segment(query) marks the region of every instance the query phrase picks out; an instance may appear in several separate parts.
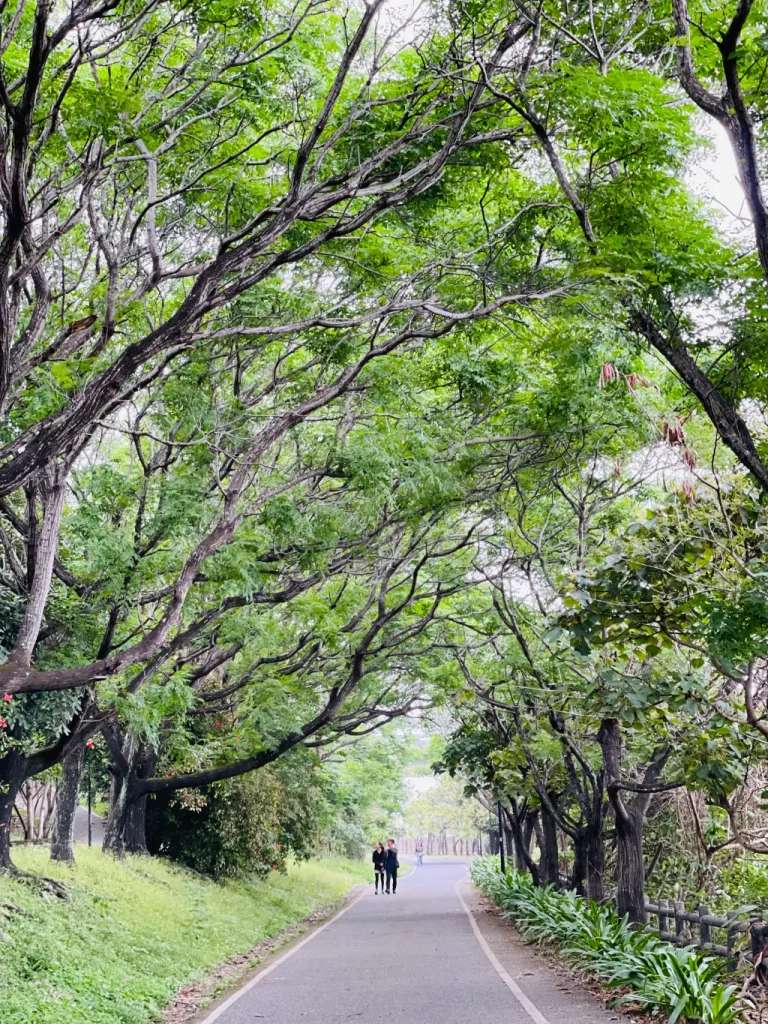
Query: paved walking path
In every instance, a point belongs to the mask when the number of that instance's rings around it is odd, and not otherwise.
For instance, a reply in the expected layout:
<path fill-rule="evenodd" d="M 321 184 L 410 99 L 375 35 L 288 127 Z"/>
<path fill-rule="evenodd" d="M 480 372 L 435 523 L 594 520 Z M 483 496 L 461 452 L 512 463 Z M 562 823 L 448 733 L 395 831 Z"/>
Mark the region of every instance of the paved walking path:
<path fill-rule="evenodd" d="M 86 807 L 78 806 L 75 812 L 75 817 L 73 833 L 74 842 L 87 844 L 88 836 L 88 813 Z M 100 847 L 104 838 L 105 826 L 104 820 L 96 814 L 92 814 L 91 829 L 93 846 Z"/>
<path fill-rule="evenodd" d="M 304 1024 L 345 1024 L 358 1021 L 373 1024 L 467 1024 L 474 1021 L 497 1021 L 507 1024 L 607 1024 L 618 1018 L 570 983 L 564 971 L 554 972 L 540 957 L 515 939 L 509 926 L 484 912 L 467 882 L 466 863 L 440 862 L 419 867 L 401 881 L 397 896 L 373 895 L 372 891 L 257 980 L 206 1017 L 208 1024 Z M 462 897 L 479 926 L 480 939 L 472 926 Z"/>

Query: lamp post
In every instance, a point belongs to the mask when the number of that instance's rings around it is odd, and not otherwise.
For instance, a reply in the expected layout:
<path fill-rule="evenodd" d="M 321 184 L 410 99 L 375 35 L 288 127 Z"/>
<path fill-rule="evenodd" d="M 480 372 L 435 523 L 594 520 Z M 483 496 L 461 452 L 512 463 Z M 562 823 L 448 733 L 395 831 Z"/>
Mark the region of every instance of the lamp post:
<path fill-rule="evenodd" d="M 500 866 L 502 874 L 506 874 L 506 861 L 504 843 L 504 833 L 502 821 L 502 810 L 500 801 L 497 801 L 497 815 L 498 821 L 499 843 Z"/>

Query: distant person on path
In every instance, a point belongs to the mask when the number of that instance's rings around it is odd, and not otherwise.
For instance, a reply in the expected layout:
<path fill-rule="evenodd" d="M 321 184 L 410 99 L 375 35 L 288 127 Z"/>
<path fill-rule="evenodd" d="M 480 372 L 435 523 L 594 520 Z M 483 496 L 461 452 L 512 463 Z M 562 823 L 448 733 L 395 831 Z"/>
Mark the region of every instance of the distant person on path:
<path fill-rule="evenodd" d="M 378 894 L 379 886 L 379 881 L 381 884 L 382 895 L 384 893 L 385 879 L 385 870 L 386 852 L 382 843 L 378 842 L 373 850 L 372 859 L 374 867 L 374 874 L 375 894 Z"/>
<path fill-rule="evenodd" d="M 397 850 L 393 838 L 387 839 L 387 848 L 385 852 L 386 894 L 390 893 L 395 894 L 397 887 L 397 875 L 399 864 Z"/>
<path fill-rule="evenodd" d="M 415 851 L 417 859 L 417 863 L 420 867 L 423 863 L 424 848 L 422 839 L 418 839 L 415 846 Z"/>

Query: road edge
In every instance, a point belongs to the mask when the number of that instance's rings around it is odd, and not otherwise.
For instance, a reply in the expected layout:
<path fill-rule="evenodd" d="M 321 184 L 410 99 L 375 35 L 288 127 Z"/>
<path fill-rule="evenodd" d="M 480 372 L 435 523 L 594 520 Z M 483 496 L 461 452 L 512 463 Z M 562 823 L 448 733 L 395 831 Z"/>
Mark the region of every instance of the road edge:
<path fill-rule="evenodd" d="M 189 1024 L 213 1024 L 243 996 L 261 981 L 322 932 L 329 927 L 366 896 L 369 886 L 362 884 L 353 888 L 346 898 L 344 905 L 326 920 L 310 928 L 294 941 L 289 941 L 288 946 L 282 945 L 267 957 L 267 962 L 256 968 L 256 973 L 241 979 L 233 990 L 223 994 L 191 1018 Z"/>
<path fill-rule="evenodd" d="M 489 962 L 500 979 L 512 994 L 525 1013 L 534 1024 L 552 1024 L 548 1019 L 522 990 L 512 978 L 493 951 L 483 934 L 464 897 L 462 887 L 469 884 L 467 880 L 456 882 L 455 891 L 458 899 L 470 923 L 475 939 Z"/>

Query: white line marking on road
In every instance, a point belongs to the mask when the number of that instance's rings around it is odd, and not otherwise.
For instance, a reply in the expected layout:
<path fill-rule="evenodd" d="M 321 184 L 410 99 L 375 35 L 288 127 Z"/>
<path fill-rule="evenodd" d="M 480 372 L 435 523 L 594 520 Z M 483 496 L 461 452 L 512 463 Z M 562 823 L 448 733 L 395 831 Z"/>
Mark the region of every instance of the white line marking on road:
<path fill-rule="evenodd" d="M 214 1010 L 209 1016 L 205 1017 L 201 1024 L 213 1024 L 242 997 L 287 960 L 334 923 L 361 900 L 369 895 L 368 888 L 351 901 L 329 920 L 316 929 L 295 945 L 289 949 L 276 960 L 261 971 Z"/>
<path fill-rule="evenodd" d="M 470 922 L 475 938 L 489 961 L 500 978 L 515 998 L 534 1024 L 551 1024 L 547 1018 L 521 989 L 509 974 L 496 956 L 485 938 L 482 934 L 462 894 L 459 881 L 455 887 L 456 894 Z"/>

